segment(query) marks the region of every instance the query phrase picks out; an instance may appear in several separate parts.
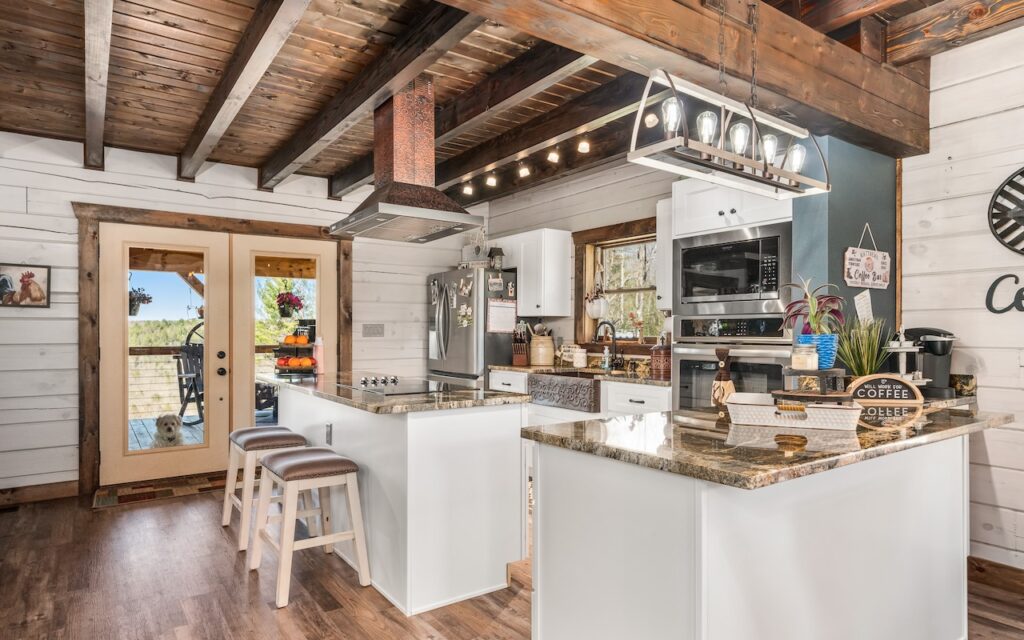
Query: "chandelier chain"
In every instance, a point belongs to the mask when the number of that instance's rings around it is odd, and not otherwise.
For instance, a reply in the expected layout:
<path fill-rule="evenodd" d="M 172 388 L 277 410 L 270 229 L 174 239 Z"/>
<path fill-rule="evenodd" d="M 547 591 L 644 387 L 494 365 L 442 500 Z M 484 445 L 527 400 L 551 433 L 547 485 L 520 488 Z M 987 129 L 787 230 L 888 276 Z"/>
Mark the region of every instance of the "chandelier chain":
<path fill-rule="evenodd" d="M 727 94 L 727 84 L 725 72 L 725 2 L 719 3 L 719 15 L 718 47 L 719 61 L 718 68 L 721 91 L 723 95 Z"/>
<path fill-rule="evenodd" d="M 757 86 L 757 50 L 758 28 L 758 8 L 759 2 L 756 0 L 750 4 L 751 49 L 751 61 L 750 106 L 755 109 L 758 105 Z"/>

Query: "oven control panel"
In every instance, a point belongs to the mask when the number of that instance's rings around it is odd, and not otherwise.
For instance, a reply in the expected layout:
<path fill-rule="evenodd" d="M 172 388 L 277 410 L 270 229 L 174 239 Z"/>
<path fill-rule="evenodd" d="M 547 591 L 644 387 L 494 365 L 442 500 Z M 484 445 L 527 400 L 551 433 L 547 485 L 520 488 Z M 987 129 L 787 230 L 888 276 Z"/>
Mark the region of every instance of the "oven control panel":
<path fill-rule="evenodd" d="M 779 237 L 761 239 L 761 244 L 760 277 L 761 289 L 762 293 L 773 292 L 779 291 L 778 267 L 779 257 Z"/>
<path fill-rule="evenodd" d="M 759 318 L 714 318 L 684 319 L 680 321 L 679 327 L 681 334 L 676 338 L 745 338 L 749 337 L 764 338 L 780 338 L 784 336 L 784 329 L 782 317 L 772 317 Z"/>

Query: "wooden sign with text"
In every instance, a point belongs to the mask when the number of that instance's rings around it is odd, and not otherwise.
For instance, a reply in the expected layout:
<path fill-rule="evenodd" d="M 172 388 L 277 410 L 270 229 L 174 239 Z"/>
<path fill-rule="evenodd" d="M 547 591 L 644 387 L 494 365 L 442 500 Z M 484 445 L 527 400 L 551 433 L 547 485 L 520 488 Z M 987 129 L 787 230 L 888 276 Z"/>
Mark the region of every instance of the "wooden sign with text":
<path fill-rule="evenodd" d="M 860 377 L 856 379 L 847 390 L 851 393 L 854 400 L 864 405 L 880 406 L 885 405 L 899 405 L 922 404 L 924 399 L 917 386 L 897 375 L 883 374 Z"/>

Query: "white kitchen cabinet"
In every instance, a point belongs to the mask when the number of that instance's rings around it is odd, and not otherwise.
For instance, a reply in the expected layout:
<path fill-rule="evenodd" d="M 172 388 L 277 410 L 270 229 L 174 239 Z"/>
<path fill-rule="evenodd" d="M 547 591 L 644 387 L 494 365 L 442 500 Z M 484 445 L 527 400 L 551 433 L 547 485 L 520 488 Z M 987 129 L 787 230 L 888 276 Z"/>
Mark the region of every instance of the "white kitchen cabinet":
<path fill-rule="evenodd" d="M 662 386 L 631 383 L 621 383 L 602 381 L 601 386 L 602 401 L 601 406 L 605 415 L 629 415 L 667 411 L 672 410 L 671 393 L 671 388 Z"/>
<path fill-rule="evenodd" d="M 792 200 L 777 200 L 688 178 L 673 184 L 672 211 L 672 234 L 676 238 L 719 232 L 731 229 L 773 223 L 792 219 Z"/>
<path fill-rule="evenodd" d="M 488 386 L 489 390 L 524 394 L 528 393 L 527 389 L 528 383 L 528 374 L 524 372 L 492 370 L 489 374 Z"/>
<path fill-rule="evenodd" d="M 656 308 L 660 310 L 671 311 L 673 307 L 673 295 L 672 286 L 674 278 L 673 265 L 672 199 L 665 199 L 658 202 L 656 206 Z"/>
<path fill-rule="evenodd" d="M 493 244 L 502 248 L 506 256 L 505 267 L 517 269 L 518 314 L 522 316 L 545 317 L 572 316 L 571 284 L 572 278 L 572 241 L 570 232 L 552 229 L 538 229 L 496 239 Z"/>

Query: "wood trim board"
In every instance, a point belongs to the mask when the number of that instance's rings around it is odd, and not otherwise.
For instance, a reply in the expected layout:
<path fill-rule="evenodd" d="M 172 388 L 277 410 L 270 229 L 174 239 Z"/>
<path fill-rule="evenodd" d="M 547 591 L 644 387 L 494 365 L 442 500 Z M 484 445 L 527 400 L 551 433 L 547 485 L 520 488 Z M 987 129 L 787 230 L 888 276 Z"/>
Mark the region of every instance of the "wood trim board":
<path fill-rule="evenodd" d="M 88 203 L 73 202 L 72 206 L 78 222 L 79 283 L 79 390 L 79 480 L 77 484 L 80 495 L 91 495 L 99 485 L 99 311 L 99 224 L 103 222 L 285 237 L 330 240 L 338 241 L 338 280 L 339 302 L 338 325 L 339 368 L 344 371 L 352 369 L 352 239 L 332 237 L 324 226 L 230 218 Z"/>
<path fill-rule="evenodd" d="M 79 495 L 79 482 L 75 480 L 61 482 L 0 489 L 0 507 L 65 498 Z"/>

